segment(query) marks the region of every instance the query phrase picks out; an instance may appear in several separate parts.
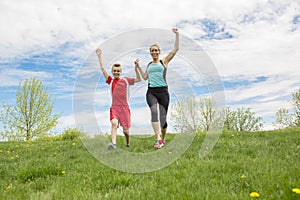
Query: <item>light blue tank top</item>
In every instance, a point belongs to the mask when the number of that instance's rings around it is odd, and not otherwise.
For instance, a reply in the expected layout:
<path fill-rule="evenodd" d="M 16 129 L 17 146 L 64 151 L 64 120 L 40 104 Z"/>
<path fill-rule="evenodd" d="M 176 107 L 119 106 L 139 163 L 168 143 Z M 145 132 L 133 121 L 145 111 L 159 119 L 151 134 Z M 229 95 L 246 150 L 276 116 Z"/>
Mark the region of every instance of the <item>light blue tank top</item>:
<path fill-rule="evenodd" d="M 148 71 L 147 69 L 148 75 L 148 86 L 151 87 L 162 87 L 167 86 L 166 79 L 166 69 L 161 62 L 157 63 L 150 63 L 148 66 Z"/>

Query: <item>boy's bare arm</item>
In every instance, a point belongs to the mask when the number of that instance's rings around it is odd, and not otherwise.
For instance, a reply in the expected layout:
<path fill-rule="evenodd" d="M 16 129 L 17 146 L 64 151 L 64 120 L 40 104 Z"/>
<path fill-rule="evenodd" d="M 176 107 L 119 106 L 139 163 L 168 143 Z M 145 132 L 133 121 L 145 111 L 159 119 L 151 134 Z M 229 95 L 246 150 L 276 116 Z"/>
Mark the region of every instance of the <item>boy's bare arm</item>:
<path fill-rule="evenodd" d="M 101 69 L 104 76 L 106 80 L 108 79 L 109 75 L 103 65 L 102 60 L 102 50 L 101 49 L 97 49 L 96 51 L 96 55 L 97 54 L 100 66 Z"/>

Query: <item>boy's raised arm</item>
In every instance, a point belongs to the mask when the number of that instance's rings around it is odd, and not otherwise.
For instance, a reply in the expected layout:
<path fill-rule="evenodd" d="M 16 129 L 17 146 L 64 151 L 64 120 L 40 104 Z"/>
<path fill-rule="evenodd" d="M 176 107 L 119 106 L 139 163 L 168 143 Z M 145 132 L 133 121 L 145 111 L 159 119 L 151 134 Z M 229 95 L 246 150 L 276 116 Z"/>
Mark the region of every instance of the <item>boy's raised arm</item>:
<path fill-rule="evenodd" d="M 101 49 L 97 49 L 96 51 L 96 55 L 97 54 L 100 66 L 101 69 L 104 76 L 106 80 L 108 79 L 109 75 L 103 65 L 102 60 L 102 50 Z"/>

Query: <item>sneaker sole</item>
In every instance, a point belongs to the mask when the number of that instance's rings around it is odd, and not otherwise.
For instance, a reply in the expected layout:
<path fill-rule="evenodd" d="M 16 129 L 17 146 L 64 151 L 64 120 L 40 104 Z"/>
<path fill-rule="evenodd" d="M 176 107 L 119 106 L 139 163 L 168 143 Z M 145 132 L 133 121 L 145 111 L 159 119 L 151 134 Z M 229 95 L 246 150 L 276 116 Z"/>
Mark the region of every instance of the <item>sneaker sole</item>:
<path fill-rule="evenodd" d="M 109 150 L 115 150 L 116 148 L 117 147 L 112 144 L 109 144 L 107 148 Z"/>

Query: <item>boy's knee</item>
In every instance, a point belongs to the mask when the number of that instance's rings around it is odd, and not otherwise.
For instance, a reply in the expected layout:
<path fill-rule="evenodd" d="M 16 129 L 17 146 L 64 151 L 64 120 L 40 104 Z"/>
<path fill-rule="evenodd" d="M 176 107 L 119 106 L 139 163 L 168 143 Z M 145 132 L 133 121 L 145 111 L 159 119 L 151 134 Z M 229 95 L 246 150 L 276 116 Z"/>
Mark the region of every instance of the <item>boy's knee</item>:
<path fill-rule="evenodd" d="M 129 135 L 129 129 L 124 129 L 123 132 L 125 135 Z"/>
<path fill-rule="evenodd" d="M 118 126 L 118 121 L 117 120 L 113 120 L 112 119 L 111 124 L 113 128 L 117 128 Z"/>

